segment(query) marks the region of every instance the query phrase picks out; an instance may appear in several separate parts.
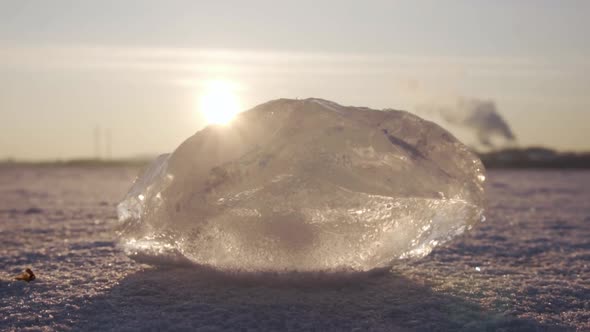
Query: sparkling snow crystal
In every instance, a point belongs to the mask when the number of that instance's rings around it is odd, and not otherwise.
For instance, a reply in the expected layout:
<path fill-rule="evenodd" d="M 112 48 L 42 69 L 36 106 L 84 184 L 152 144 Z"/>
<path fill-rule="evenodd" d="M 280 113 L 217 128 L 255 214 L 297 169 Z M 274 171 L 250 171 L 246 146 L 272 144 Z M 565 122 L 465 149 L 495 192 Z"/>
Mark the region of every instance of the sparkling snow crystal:
<path fill-rule="evenodd" d="M 436 246 L 462 233 L 483 218 L 484 185 L 485 175 L 481 162 L 468 148 L 439 126 L 404 111 L 346 107 L 321 99 L 292 100 L 281 99 L 266 103 L 240 114 L 228 126 L 210 126 L 198 132 L 183 143 L 171 154 L 161 156 L 142 173 L 118 208 L 122 246 L 133 258 L 150 262 L 172 259 L 179 259 L 224 270 L 261 271 L 309 271 L 345 269 L 364 271 L 393 264 L 396 259 L 425 256 Z"/>

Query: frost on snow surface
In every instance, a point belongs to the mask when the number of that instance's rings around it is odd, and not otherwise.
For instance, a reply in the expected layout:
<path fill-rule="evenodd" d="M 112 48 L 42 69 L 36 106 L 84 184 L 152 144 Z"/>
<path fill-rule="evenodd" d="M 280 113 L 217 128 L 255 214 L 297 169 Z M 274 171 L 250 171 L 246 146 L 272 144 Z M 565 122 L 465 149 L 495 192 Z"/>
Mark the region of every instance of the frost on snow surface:
<path fill-rule="evenodd" d="M 365 271 L 392 265 L 396 259 L 425 256 L 436 246 L 462 233 L 483 217 L 485 171 L 480 161 L 468 148 L 439 126 L 406 112 L 393 110 L 381 111 L 357 107 L 346 107 L 321 99 L 292 100 L 281 99 L 268 102 L 240 114 L 228 125 L 208 126 L 184 142 L 171 154 L 159 156 L 139 177 L 118 209 L 121 243 L 130 256 L 144 262 L 185 261 L 222 270 L 253 271 L 323 271 L 344 270 Z"/>

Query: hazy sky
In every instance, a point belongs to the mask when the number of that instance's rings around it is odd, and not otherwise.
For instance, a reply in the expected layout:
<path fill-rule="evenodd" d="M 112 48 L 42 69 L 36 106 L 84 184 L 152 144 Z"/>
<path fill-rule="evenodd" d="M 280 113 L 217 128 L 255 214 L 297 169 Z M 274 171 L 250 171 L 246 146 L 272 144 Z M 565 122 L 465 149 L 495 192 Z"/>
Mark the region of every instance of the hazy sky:
<path fill-rule="evenodd" d="M 275 98 L 319 97 L 350 105 L 412 110 L 423 104 L 450 104 L 459 97 L 493 100 L 515 133 L 520 145 L 539 145 L 572 150 L 590 149 L 590 1 L 397 1 L 185 1 L 6 1 L 0 0 L 0 158 L 41 159 L 88 157 L 94 154 L 94 131 L 96 126 L 112 132 L 114 157 L 121 157 L 170 151 L 205 124 L 196 100 L 210 80 L 223 80 L 234 83 L 241 107 L 245 109 Z"/>

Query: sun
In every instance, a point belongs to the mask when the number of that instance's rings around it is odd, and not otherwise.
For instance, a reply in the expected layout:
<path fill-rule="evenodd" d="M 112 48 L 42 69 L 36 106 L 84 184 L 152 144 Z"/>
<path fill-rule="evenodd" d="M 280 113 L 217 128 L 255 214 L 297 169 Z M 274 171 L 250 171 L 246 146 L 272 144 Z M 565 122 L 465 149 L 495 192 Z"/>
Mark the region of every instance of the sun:
<path fill-rule="evenodd" d="M 216 80 L 207 82 L 200 96 L 199 103 L 199 110 L 206 120 L 208 124 L 220 124 L 224 125 L 229 123 L 234 118 L 236 114 L 240 112 L 240 106 L 238 98 L 235 92 L 236 88 L 236 85 L 229 81 L 221 80 Z"/>

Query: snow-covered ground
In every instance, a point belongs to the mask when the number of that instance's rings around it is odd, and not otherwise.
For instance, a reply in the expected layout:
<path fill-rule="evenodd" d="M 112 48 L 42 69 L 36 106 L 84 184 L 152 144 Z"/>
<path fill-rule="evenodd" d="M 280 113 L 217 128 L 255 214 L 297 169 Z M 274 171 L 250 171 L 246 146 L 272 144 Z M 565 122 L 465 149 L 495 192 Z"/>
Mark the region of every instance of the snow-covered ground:
<path fill-rule="evenodd" d="M 0 330 L 7 330 L 249 330 L 342 330 L 409 331 L 464 330 L 545 331 L 590 330 L 590 171 L 489 171 L 487 221 L 470 232 L 437 249 L 424 259 L 399 263 L 390 271 L 361 275 L 229 275 L 183 266 L 153 267 L 137 264 L 117 250 L 113 228 L 117 225 L 115 206 L 129 187 L 138 169 L 119 167 L 91 168 L 56 167 L 2 167 L 0 174 Z M 32 267 L 38 279 L 30 283 L 12 281 L 11 277 L 27 267 Z"/>

